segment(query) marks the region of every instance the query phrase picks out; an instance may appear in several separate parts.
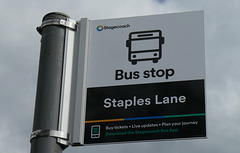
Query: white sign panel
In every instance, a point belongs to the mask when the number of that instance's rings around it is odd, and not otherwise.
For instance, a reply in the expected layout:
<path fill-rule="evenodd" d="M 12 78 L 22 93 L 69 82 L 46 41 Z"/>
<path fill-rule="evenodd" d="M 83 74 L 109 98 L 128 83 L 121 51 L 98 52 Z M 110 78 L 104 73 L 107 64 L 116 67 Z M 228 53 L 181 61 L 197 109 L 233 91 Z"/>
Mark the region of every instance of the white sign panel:
<path fill-rule="evenodd" d="M 79 67 L 84 67 L 83 75 L 82 79 L 77 78 L 83 83 L 77 83 L 76 100 L 75 109 L 76 109 L 74 121 L 78 122 L 74 127 L 74 131 L 81 129 L 79 140 L 74 140 L 73 144 L 87 144 L 117 142 L 145 140 L 202 137 L 206 137 L 205 108 L 205 94 L 204 87 L 205 75 L 204 32 L 203 11 L 192 12 L 149 16 L 114 19 L 86 21 L 81 21 L 82 24 L 86 22 L 85 26 L 80 26 L 86 29 L 83 37 L 80 31 L 80 40 L 85 48 L 82 55 L 78 56 L 84 60 L 79 61 Z M 83 43 L 81 39 L 87 40 Z M 79 118 L 77 114 L 81 116 L 79 122 Z M 82 74 L 78 72 L 80 77 Z"/>

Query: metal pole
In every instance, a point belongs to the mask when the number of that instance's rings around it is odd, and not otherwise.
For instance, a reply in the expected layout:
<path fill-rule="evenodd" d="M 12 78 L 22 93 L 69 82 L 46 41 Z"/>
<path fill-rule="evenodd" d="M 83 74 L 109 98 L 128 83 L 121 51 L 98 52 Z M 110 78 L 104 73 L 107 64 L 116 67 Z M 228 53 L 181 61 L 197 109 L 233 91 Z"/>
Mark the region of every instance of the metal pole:
<path fill-rule="evenodd" d="M 61 101 L 61 94 L 63 71 L 65 40 L 65 36 L 66 28 L 63 21 L 65 21 L 69 18 L 66 14 L 54 12 L 49 14 L 45 15 L 42 21 L 42 26 L 37 28 L 38 32 L 42 35 L 41 44 L 40 59 L 38 77 L 37 93 L 36 94 L 35 110 L 33 126 L 33 132 L 31 136 L 31 153 L 61 153 L 69 145 L 65 145 L 58 143 L 57 138 L 65 137 L 63 132 L 59 131 L 58 127 L 59 123 L 59 117 Z"/>

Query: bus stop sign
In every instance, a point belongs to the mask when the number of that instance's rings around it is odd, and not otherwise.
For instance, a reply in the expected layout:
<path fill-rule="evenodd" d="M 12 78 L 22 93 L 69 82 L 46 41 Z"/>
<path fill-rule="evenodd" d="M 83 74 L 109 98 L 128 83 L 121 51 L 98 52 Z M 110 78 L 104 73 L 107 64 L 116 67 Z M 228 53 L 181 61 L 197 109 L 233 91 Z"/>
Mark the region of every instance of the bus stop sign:
<path fill-rule="evenodd" d="M 203 11 L 195 11 L 191 12 L 137 17 L 89 21 L 87 56 L 86 86 L 82 86 L 86 92 L 86 100 L 81 108 L 82 115 L 79 121 L 80 127 L 84 127 L 79 144 L 90 144 L 119 142 L 149 140 L 170 139 L 187 138 L 206 138 L 205 94 L 204 88 L 205 80 L 204 25 Z"/>

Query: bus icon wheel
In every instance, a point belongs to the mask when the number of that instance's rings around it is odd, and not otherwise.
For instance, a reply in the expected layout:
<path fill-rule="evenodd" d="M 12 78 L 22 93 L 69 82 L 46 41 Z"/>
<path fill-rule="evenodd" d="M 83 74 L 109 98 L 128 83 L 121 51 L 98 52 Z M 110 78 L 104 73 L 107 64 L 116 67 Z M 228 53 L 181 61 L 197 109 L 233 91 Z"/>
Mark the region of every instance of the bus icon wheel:
<path fill-rule="evenodd" d="M 153 62 L 154 63 L 158 63 L 158 59 L 154 59 Z"/>
<path fill-rule="evenodd" d="M 132 63 L 131 61 L 132 65 L 136 65 L 137 63 L 137 61 L 132 61 Z"/>

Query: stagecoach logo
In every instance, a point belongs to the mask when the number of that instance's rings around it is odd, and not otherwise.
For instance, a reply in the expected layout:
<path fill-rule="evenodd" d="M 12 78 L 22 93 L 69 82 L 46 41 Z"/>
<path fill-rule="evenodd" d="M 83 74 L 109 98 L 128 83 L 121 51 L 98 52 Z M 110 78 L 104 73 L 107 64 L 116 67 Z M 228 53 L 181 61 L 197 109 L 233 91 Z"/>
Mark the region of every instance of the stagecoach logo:
<path fill-rule="evenodd" d="M 128 47 L 128 60 L 134 65 L 135 65 L 140 61 L 145 61 L 150 60 L 154 62 L 152 63 L 156 63 L 161 59 L 162 55 L 162 44 L 164 44 L 164 37 L 162 37 L 162 32 L 159 30 L 152 30 L 148 31 L 138 31 L 129 33 L 129 38 L 126 42 L 126 47 Z"/>
<path fill-rule="evenodd" d="M 124 24 L 126 25 L 121 25 L 109 26 L 105 26 L 101 25 L 97 26 L 96 30 L 98 31 L 109 30 L 114 30 L 122 28 L 130 28 L 130 25 L 128 24 Z"/>
<path fill-rule="evenodd" d="M 97 28 L 97 31 L 102 31 L 103 30 L 103 26 L 102 25 L 98 25 L 100 26 L 97 26 L 96 30 Z"/>

